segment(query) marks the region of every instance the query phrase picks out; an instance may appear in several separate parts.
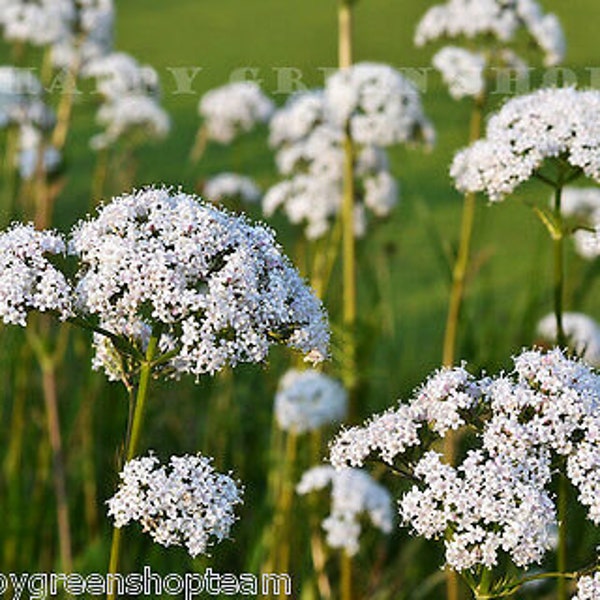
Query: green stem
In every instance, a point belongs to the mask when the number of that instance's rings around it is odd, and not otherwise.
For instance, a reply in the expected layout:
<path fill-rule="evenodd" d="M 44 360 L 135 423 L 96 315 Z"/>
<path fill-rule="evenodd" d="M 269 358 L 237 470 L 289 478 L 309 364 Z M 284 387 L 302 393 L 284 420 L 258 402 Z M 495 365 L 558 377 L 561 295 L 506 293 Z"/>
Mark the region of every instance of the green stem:
<path fill-rule="evenodd" d="M 568 342 L 564 331 L 563 320 L 564 284 L 565 279 L 564 270 L 564 231 L 562 214 L 561 210 L 562 188 L 562 183 L 560 182 L 556 187 L 554 209 L 554 218 L 557 225 L 556 235 L 553 236 L 554 272 L 554 309 L 556 321 L 557 339 L 557 345 L 564 348 Z"/>
<path fill-rule="evenodd" d="M 557 560 L 557 571 L 562 575 L 558 578 L 557 587 L 557 600 L 567 600 L 567 581 L 565 576 L 567 564 L 567 521 L 568 499 L 568 493 L 567 480 L 565 476 L 561 474 L 559 481 L 558 506 L 558 520 L 559 526 L 558 537 Z"/>
<path fill-rule="evenodd" d="M 344 550 L 342 550 L 340 558 L 341 582 L 341 600 L 352 600 L 353 596 L 352 585 L 352 557 Z"/>
<path fill-rule="evenodd" d="M 342 236 L 343 252 L 343 320 L 346 346 L 344 350 L 345 365 L 343 379 L 351 397 L 356 384 L 356 345 L 355 332 L 357 313 L 356 258 L 355 225 L 355 187 L 354 174 L 355 150 L 348 126 L 345 135 L 343 144 L 344 154 L 343 205 L 342 210 L 343 232 Z M 352 414 L 352 405 L 349 412 Z"/>
<path fill-rule="evenodd" d="M 345 68 L 351 66 L 353 59 L 353 23 L 352 2 L 348 0 L 340 0 L 338 14 L 339 37 L 338 44 L 338 60 L 339 68 Z"/>
<path fill-rule="evenodd" d="M 125 461 L 131 461 L 135 456 L 137 451 L 142 429 L 144 413 L 148 392 L 150 378 L 152 373 L 152 369 L 153 361 L 157 351 L 159 334 L 153 333 L 149 341 L 144 360 L 141 365 L 140 374 L 132 420 L 128 425 L 129 436 L 126 443 L 125 454 Z M 108 573 L 113 575 L 118 572 L 121 543 L 121 529 L 114 527 L 113 532 L 109 564 Z M 114 588 L 107 593 L 107 600 L 114 600 L 116 596 Z"/>

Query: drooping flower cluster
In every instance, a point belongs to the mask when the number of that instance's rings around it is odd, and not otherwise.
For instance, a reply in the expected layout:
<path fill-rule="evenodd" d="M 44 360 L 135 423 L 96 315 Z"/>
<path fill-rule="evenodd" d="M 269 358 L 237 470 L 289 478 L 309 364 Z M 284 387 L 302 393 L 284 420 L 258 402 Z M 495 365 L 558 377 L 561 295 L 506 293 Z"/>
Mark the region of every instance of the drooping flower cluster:
<path fill-rule="evenodd" d="M 577 584 L 577 594 L 571 600 L 597 600 L 600 596 L 600 572 L 597 572 L 592 575 L 586 575 L 579 578 Z"/>
<path fill-rule="evenodd" d="M 367 514 L 373 526 L 385 533 L 392 531 L 393 518 L 392 499 L 386 488 L 379 484 L 367 473 L 358 469 L 345 469 L 340 472 L 329 466 L 316 466 L 305 472 L 297 486 L 297 493 L 301 495 L 321 490 L 331 484 L 331 513 L 322 521 L 322 526 L 327 534 L 326 539 L 328 545 L 333 548 L 342 549 L 350 556 L 356 555 L 360 548 L 359 541 L 361 530 L 361 517 L 363 513 Z"/>
<path fill-rule="evenodd" d="M 346 391 L 340 382 L 318 371 L 309 369 L 302 371 L 291 369 L 280 380 L 279 386 L 275 399 L 275 414 L 279 427 L 284 430 L 300 434 L 318 429 L 326 425 L 343 420 L 347 414 L 348 396 Z"/>
<path fill-rule="evenodd" d="M 126 53 L 115 52 L 90 61 L 83 71 L 86 76 L 95 79 L 98 92 L 102 95 L 104 102 L 98 110 L 97 119 L 98 123 L 105 127 L 105 131 L 93 137 L 90 143 L 93 149 L 105 149 L 126 136 L 130 140 L 141 135 L 142 139 L 163 139 L 170 131 L 170 120 L 168 115 L 160 105 L 160 87 L 158 75 L 154 69 L 147 65 L 140 65 L 136 59 Z"/>
<path fill-rule="evenodd" d="M 581 172 L 596 181 L 600 181 L 600 91 L 581 91 L 571 88 L 559 89 L 545 89 L 508 101 L 499 112 L 489 120 L 485 139 L 477 141 L 456 155 L 451 168 L 451 174 L 458 189 L 463 192 L 484 192 L 493 201 L 498 201 L 514 191 L 517 186 L 530 178 L 540 170 L 547 159 L 561 159 L 572 171 L 571 175 Z"/>
<path fill-rule="evenodd" d="M 126 338 L 143 352 L 151 332 L 160 336 L 159 350 L 174 355 L 168 366 L 176 371 L 196 374 L 214 373 L 227 364 L 263 361 L 272 342 L 280 341 L 320 359 L 327 353 L 328 332 L 323 308 L 275 243 L 272 232 L 260 226 L 250 226 L 243 217 L 230 215 L 183 193 L 172 193 L 167 189 L 151 188 L 117 198 L 99 210 L 97 216 L 80 223 L 72 232 L 70 250 L 81 261 L 75 293 L 78 313 L 97 318 L 100 326 L 118 336 Z M 105 364 L 109 377 L 118 378 L 123 374 L 110 369 L 112 361 Z M 112 341 L 104 339 L 103 355 L 111 349 Z"/>
<path fill-rule="evenodd" d="M 493 36 L 503 43 L 516 39 L 520 29 L 524 29 L 535 43 L 544 53 L 544 63 L 548 66 L 556 65 L 563 59 L 565 51 L 564 35 L 559 21 L 555 14 L 544 13 L 537 0 L 448 0 L 444 3 L 436 5 L 430 8 L 418 25 L 415 36 L 415 43 L 420 46 L 426 43 L 444 38 L 452 39 L 463 36 L 470 39 L 480 36 Z"/>
<path fill-rule="evenodd" d="M 600 189 L 593 187 L 575 187 L 567 186 L 562 190 L 561 211 L 564 216 L 573 222 L 575 248 L 578 254 L 587 260 L 592 260 L 600 256 Z"/>
<path fill-rule="evenodd" d="M 445 538 L 447 564 L 458 570 L 497 565 L 501 557 L 508 555 L 517 566 L 524 567 L 540 561 L 553 544 L 552 532 L 556 524 L 556 513 L 550 490 L 557 457 L 566 462 L 566 475 L 578 491 L 578 499 L 588 510 L 588 516 L 596 524 L 600 519 L 600 377 L 582 361 L 568 358 L 557 349 L 546 353 L 536 350 L 525 351 L 515 358 L 513 373 L 477 380 L 463 368 L 443 369 L 432 376 L 410 401 L 371 419 L 365 426 L 348 429 L 340 434 L 331 448 L 331 461 L 335 467 L 360 466 L 371 457 L 379 458 L 417 483 L 399 500 L 403 521 L 419 535 L 429 538 Z M 455 466 L 445 463 L 430 447 L 450 430 L 466 427 L 472 433 L 475 446 Z"/>
<path fill-rule="evenodd" d="M 571 348 L 589 364 L 595 367 L 600 367 L 600 326 L 593 318 L 581 313 L 565 312 L 562 317 L 563 321 L 563 329 Z M 549 314 L 540 320 L 537 326 L 537 332 L 543 339 L 550 342 L 554 342 L 557 337 L 556 319 L 554 314 Z"/>
<path fill-rule="evenodd" d="M 32 310 L 43 312 L 51 311 L 57 313 L 62 320 L 71 316 L 71 288 L 65 277 L 49 260 L 49 256 L 64 255 L 66 251 L 65 243 L 61 236 L 51 231 L 36 231 L 32 225 L 13 225 L 10 229 L 0 234 L 0 316 L 5 323 L 25 326 L 28 312 Z"/>
<path fill-rule="evenodd" d="M 286 178 L 267 191 L 263 200 L 263 211 L 268 217 L 281 208 L 292 223 L 305 225 L 305 234 L 310 239 L 320 238 L 327 232 L 342 206 L 345 130 L 350 128 L 355 146 L 355 173 L 357 197 L 355 207 L 355 230 L 357 235 L 364 235 L 366 228 L 366 207 L 377 217 L 387 217 L 398 201 L 398 183 L 389 170 L 389 162 L 382 146 L 413 141 L 423 136 L 430 138 L 431 127 L 424 117 L 417 89 L 398 72 L 385 65 L 362 63 L 335 74 L 329 78 L 325 89 L 299 93 L 291 97 L 284 107 L 275 114 L 270 123 L 270 145 L 275 148 L 278 171 Z"/>
<path fill-rule="evenodd" d="M 223 144 L 230 143 L 237 135 L 251 131 L 258 123 L 267 123 L 274 110 L 274 103 L 264 95 L 257 83 L 249 81 L 242 81 L 229 84 L 209 91 L 201 99 L 198 107 L 199 113 L 204 120 L 204 125 L 208 138 Z"/>
<path fill-rule="evenodd" d="M 164 546 L 185 546 L 192 557 L 207 553 L 210 546 L 229 537 L 231 528 L 237 519 L 234 512 L 235 506 L 242 503 L 242 491 L 237 482 L 228 475 L 220 474 L 214 470 L 211 459 L 198 455 L 171 456 L 168 466 L 162 466 L 156 456 L 151 455 L 134 459 L 126 463 L 120 475 L 121 481 L 118 491 L 107 503 L 109 507 L 108 514 L 113 517 L 117 528 L 123 527 L 134 521 L 139 522 L 145 532 L 149 533 L 154 541 Z"/>
<path fill-rule="evenodd" d="M 221 173 L 207 180 L 204 185 L 203 194 L 208 200 L 214 203 L 223 203 L 229 201 L 236 201 L 243 205 L 257 203 L 261 197 L 261 192 L 252 178 L 233 173 L 229 173 Z"/>

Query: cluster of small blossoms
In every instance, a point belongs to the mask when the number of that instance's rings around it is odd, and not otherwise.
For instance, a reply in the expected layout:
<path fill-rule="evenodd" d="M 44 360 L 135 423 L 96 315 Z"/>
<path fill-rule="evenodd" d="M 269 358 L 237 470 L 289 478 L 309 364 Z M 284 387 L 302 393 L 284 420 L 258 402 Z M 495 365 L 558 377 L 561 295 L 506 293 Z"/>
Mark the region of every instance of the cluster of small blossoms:
<path fill-rule="evenodd" d="M 100 326 L 115 335 L 126 338 L 142 352 L 151 333 L 159 336 L 159 350 L 172 356 L 167 366 L 176 374 L 183 372 L 197 375 L 216 372 L 227 364 L 263 361 L 272 342 L 283 342 L 306 353 L 317 362 L 327 353 L 328 333 L 324 309 L 282 253 L 271 232 L 260 226 L 250 226 L 243 217 L 228 214 L 183 193 L 172 193 L 167 189 L 149 188 L 130 195 L 125 195 L 100 208 L 96 217 L 80 222 L 71 234 L 70 252 L 78 257 L 80 265 L 75 292 L 77 312 L 87 317 L 97 318 Z M 110 378 L 119 379 L 124 373 L 113 371 L 114 359 L 104 365 Z M 105 340 L 101 355 L 106 356 L 113 342 Z"/>
<path fill-rule="evenodd" d="M 91 60 L 82 73 L 95 79 L 98 92 L 102 95 L 104 102 L 98 110 L 97 119 L 98 123 L 105 127 L 105 131 L 93 137 L 90 144 L 93 149 L 105 149 L 126 136 L 132 139 L 136 133 L 141 133 L 144 139 L 163 139 L 170 131 L 170 120 L 168 115 L 160 105 L 160 87 L 158 75 L 154 69 L 147 65 L 140 65 L 136 59 L 126 53 L 116 52 Z"/>
<path fill-rule="evenodd" d="M 458 571 L 479 566 L 493 567 L 507 554 L 517 566 L 526 567 L 539 561 L 552 546 L 556 517 L 550 486 L 557 459 L 566 464 L 566 475 L 578 491 L 578 499 L 588 510 L 588 516 L 595 524 L 600 521 L 600 377 L 581 360 L 567 358 L 559 349 L 545 352 L 527 349 L 513 359 L 514 369 L 511 373 L 477 380 L 462 368 L 444 369 L 433 375 L 410 401 L 373 418 L 364 426 L 344 430 L 332 445 L 330 459 L 334 467 L 361 466 L 371 457 L 379 458 L 416 483 L 399 501 L 403 521 L 419 535 L 429 538 L 445 538 L 447 564 Z M 430 447 L 450 430 L 469 427 L 475 446 L 454 466 L 445 463 Z"/>
<path fill-rule="evenodd" d="M 223 203 L 229 201 L 236 201 L 242 204 L 253 204 L 259 202 L 261 197 L 261 192 L 252 178 L 233 173 L 225 172 L 212 177 L 205 182 L 203 188 L 203 194 L 206 199 L 214 203 Z"/>
<path fill-rule="evenodd" d="M 573 221 L 575 249 L 580 256 L 587 260 L 592 260 L 600 256 L 600 189 L 593 187 L 575 187 L 567 186 L 562 190 L 561 205 L 561 211 L 563 216 Z"/>
<path fill-rule="evenodd" d="M 477 97 L 485 90 L 484 70 L 486 66 L 486 59 L 482 53 L 469 51 L 455 46 L 446 46 L 435 55 L 432 61 L 433 66 L 441 73 L 444 81 L 448 87 L 451 95 L 455 100 L 468 96 Z"/>
<path fill-rule="evenodd" d="M 51 56 L 53 64 L 58 68 L 75 69 L 79 70 L 94 60 L 107 55 L 112 51 L 113 46 L 115 11 L 113 0 L 75 0 L 73 24 L 65 34 L 53 44 Z"/>
<path fill-rule="evenodd" d="M 281 429 L 299 434 L 316 430 L 326 425 L 341 421 L 346 417 L 348 401 L 348 394 L 340 382 L 318 371 L 309 369 L 302 371 L 291 369 L 281 378 L 275 400 L 275 414 L 278 425 Z"/>
<path fill-rule="evenodd" d="M 577 594 L 572 597 L 572 600 L 598 600 L 600 597 L 600 572 L 597 572 L 592 575 L 588 575 L 580 577 L 577 582 Z"/>
<path fill-rule="evenodd" d="M 219 474 L 213 468 L 211 459 L 198 455 L 171 456 L 168 466 L 161 466 L 159 461 L 153 454 L 134 459 L 126 463 L 120 475 L 121 483 L 117 492 L 107 503 L 109 507 L 108 514 L 113 517 L 117 528 L 123 527 L 133 521 L 139 522 L 145 532 L 149 533 L 154 541 L 164 546 L 185 546 L 192 557 L 207 553 L 208 547 L 229 537 L 231 528 L 237 519 L 234 512 L 235 506 L 242 503 L 242 491 L 230 475 Z"/>
<path fill-rule="evenodd" d="M 376 63 L 359 63 L 346 69 L 339 70 L 328 78 L 325 89 L 326 105 L 330 121 L 343 129 L 348 127 L 354 142 L 363 145 L 387 146 L 423 140 L 428 143 L 433 143 L 435 135 L 431 125 L 424 114 L 419 93 L 415 85 L 390 66 Z"/>
<path fill-rule="evenodd" d="M 199 114 L 204 120 L 204 128 L 209 139 L 214 140 L 222 144 L 228 144 L 239 134 L 251 131 L 257 124 L 268 122 L 274 110 L 274 105 L 270 99 L 265 96 L 257 83 L 249 81 L 232 83 L 209 91 L 201 98 L 198 108 Z"/>
<path fill-rule="evenodd" d="M 509 42 L 515 39 L 521 29 L 525 30 L 544 54 L 544 62 L 546 66 L 552 66 L 561 62 L 565 53 L 565 44 L 564 35 L 558 18 L 553 14 L 545 14 L 536 0 L 448 0 L 447 2 L 431 7 L 417 26 L 415 42 L 419 47 L 429 42 L 441 39 L 464 37 L 471 39 L 481 36 L 493 36 L 501 42 Z"/>
<path fill-rule="evenodd" d="M 25 326 L 28 312 L 34 310 L 45 312 L 49 311 L 56 312 L 62 320 L 72 315 L 71 299 L 71 288 L 65 277 L 49 260 L 49 256 L 64 255 L 66 251 L 65 243 L 59 234 L 49 231 L 36 231 L 32 225 L 13 225 L 10 229 L 0 234 L 0 316 L 5 323 Z"/>
<path fill-rule="evenodd" d="M 571 88 L 559 89 L 545 89 L 508 101 L 501 110 L 489 120 L 485 138 L 476 142 L 456 155 L 451 168 L 451 175 L 455 180 L 456 187 L 462 192 L 485 192 L 493 202 L 501 200 L 538 172 L 548 158 L 565 161 L 575 173 L 580 171 L 595 181 L 600 181 L 600 91 L 581 91 Z"/>
<path fill-rule="evenodd" d="M 367 473 L 358 469 L 345 469 L 339 472 L 329 466 L 316 466 L 304 473 L 296 489 L 298 494 L 304 495 L 313 491 L 319 491 L 331 484 L 331 513 L 322 521 L 322 526 L 327 534 L 326 541 L 330 547 L 344 550 L 350 556 L 357 554 L 360 548 L 359 539 L 361 532 L 361 517 L 363 513 L 367 514 L 373 526 L 385 533 L 391 533 L 393 522 L 392 498 L 386 488 L 379 484 Z"/>
<path fill-rule="evenodd" d="M 270 126 L 270 145 L 276 149 L 277 170 L 286 178 L 267 191 L 263 200 L 263 212 L 269 217 L 280 207 L 293 224 L 305 224 L 305 234 L 310 239 L 317 239 L 326 234 L 343 204 L 343 191 L 344 141 L 346 128 L 350 128 L 355 146 L 355 171 L 357 198 L 355 209 L 355 231 L 358 236 L 365 235 L 367 207 L 376 217 L 387 217 L 398 201 L 398 183 L 389 170 L 389 162 L 383 146 L 417 139 L 425 131 L 430 132 L 431 128 L 424 118 L 417 89 L 396 71 L 389 66 L 363 63 L 335 74 L 328 79 L 325 90 L 317 90 L 295 94 L 272 118 Z"/>
<path fill-rule="evenodd" d="M 563 329 L 571 348 L 586 362 L 595 367 L 600 367 L 600 326 L 593 318 L 581 313 L 568 312 L 563 314 Z M 553 342 L 557 339 L 557 334 L 556 319 L 554 314 L 549 314 L 540 320 L 537 326 L 537 332 L 540 337 L 546 341 Z"/>

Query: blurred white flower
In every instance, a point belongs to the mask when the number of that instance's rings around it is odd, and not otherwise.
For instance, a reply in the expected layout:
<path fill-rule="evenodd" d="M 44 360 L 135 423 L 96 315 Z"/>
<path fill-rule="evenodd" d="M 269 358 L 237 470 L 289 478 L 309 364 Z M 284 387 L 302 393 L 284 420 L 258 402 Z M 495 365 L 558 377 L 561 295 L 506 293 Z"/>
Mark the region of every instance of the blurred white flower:
<path fill-rule="evenodd" d="M 242 504 L 242 490 L 237 482 L 228 475 L 216 473 L 211 463 L 212 459 L 197 455 L 171 456 L 168 466 L 161 466 L 159 461 L 151 452 L 149 456 L 134 459 L 126 463 L 120 475 L 121 481 L 118 491 L 108 502 L 108 514 L 115 519 L 115 527 L 121 528 L 133 521 L 139 522 L 145 532 L 149 533 L 154 541 L 164 546 L 185 546 L 192 557 L 207 553 L 209 547 L 229 537 L 231 529 L 237 518 L 234 512 L 236 505 Z"/>
<path fill-rule="evenodd" d="M 600 367 L 600 326 L 593 318 L 581 313 L 567 312 L 563 314 L 563 328 L 568 340 L 569 344 L 586 362 L 595 367 Z M 549 314 L 540 320 L 537 326 L 537 332 L 544 339 L 550 342 L 555 342 L 557 335 L 556 319 L 554 314 Z"/>
<path fill-rule="evenodd" d="M 251 131 L 257 124 L 268 122 L 274 110 L 274 103 L 268 99 L 255 82 L 245 81 L 229 84 L 209 91 L 201 99 L 198 107 L 199 113 L 203 118 L 205 127 L 209 138 L 223 144 L 230 143 L 237 135 Z"/>
<path fill-rule="evenodd" d="M 448 87 L 452 97 L 458 99 L 469 96 L 476 97 L 482 93 L 485 87 L 484 72 L 486 61 L 484 54 L 469 51 L 453 46 L 445 46 L 433 57 L 432 62 L 435 68 L 441 72 L 444 81 Z"/>
<path fill-rule="evenodd" d="M 61 153 L 54 147 L 45 141 L 41 132 L 31 125 L 24 125 L 19 128 L 18 153 L 15 157 L 20 176 L 24 179 L 30 179 L 34 176 L 39 166 L 45 174 L 53 173 L 61 165 L 62 159 Z"/>
<path fill-rule="evenodd" d="M 293 369 L 286 372 L 280 381 L 275 399 L 275 414 L 278 425 L 283 430 L 301 434 L 319 429 L 324 426 L 344 419 L 347 412 L 348 396 L 346 391 L 340 382 L 318 371 L 310 369 L 302 371 Z"/>
<path fill-rule="evenodd" d="M 238 200 L 244 203 L 255 203 L 259 201 L 261 197 L 261 192 L 253 179 L 234 173 L 221 173 L 208 179 L 204 184 L 203 193 L 207 200 L 216 203 L 221 203 L 230 200 Z"/>
<path fill-rule="evenodd" d="M 559 21 L 554 14 L 545 14 L 536 0 L 516 0 L 509 2 L 502 0 L 448 0 L 447 2 L 433 6 L 426 13 L 418 25 L 415 36 L 415 43 L 419 46 L 442 38 L 453 39 L 463 36 L 470 39 L 480 36 L 491 35 L 503 42 L 513 41 L 523 27 L 526 31 L 544 54 L 544 62 L 546 66 L 556 65 L 563 60 L 565 52 L 565 38 Z"/>
<path fill-rule="evenodd" d="M 347 468 L 337 471 L 329 466 L 316 466 L 305 472 L 297 486 L 297 493 L 301 495 L 321 490 L 331 484 L 331 512 L 324 520 L 322 525 L 327 534 L 327 542 L 330 547 L 344 550 L 350 556 L 357 554 L 360 548 L 359 541 L 361 530 L 361 517 L 363 513 L 367 514 L 373 526 L 385 533 L 391 533 L 393 521 L 392 499 L 387 489 L 380 485 L 367 473 L 358 469 Z"/>
<path fill-rule="evenodd" d="M 326 107 L 331 122 L 343 129 L 348 126 L 353 139 L 358 144 L 382 146 L 419 141 L 424 141 L 431 144 L 434 140 L 433 129 L 424 114 L 419 93 L 415 85 L 390 66 L 377 63 L 358 63 L 348 68 L 337 71 L 328 78 L 325 89 Z"/>

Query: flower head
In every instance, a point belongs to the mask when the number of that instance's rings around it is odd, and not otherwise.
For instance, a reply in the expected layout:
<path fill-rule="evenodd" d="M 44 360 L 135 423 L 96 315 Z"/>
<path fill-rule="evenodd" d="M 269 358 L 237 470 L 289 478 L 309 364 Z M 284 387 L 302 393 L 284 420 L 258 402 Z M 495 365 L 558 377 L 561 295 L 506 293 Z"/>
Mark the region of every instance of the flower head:
<path fill-rule="evenodd" d="M 0 233 L 0 316 L 6 324 L 17 324 L 25 327 L 28 312 L 34 310 L 44 312 L 50 311 L 58 313 L 61 319 L 65 319 L 72 315 L 72 290 L 64 275 L 51 263 L 48 257 L 64 254 L 66 249 L 64 241 L 59 234 L 49 231 L 36 231 L 32 225 L 15 224 L 7 231 Z"/>
<path fill-rule="evenodd" d="M 251 226 L 243 217 L 231 215 L 186 194 L 165 189 L 148 188 L 116 199 L 100 208 L 96 217 L 80 222 L 71 233 L 70 250 L 81 262 L 76 284 L 77 309 L 81 314 L 96 318 L 101 326 L 113 334 L 128 339 L 142 351 L 151 333 L 160 337 L 159 349 L 173 356 L 168 365 L 176 373 L 214 373 L 227 364 L 234 365 L 240 362 L 260 362 L 265 358 L 270 345 L 278 341 L 315 356 L 327 355 L 328 331 L 323 307 L 284 256 L 270 231 L 260 226 Z"/>
<path fill-rule="evenodd" d="M 206 198 L 213 203 L 221 203 L 232 200 L 238 200 L 242 203 L 247 203 L 251 204 L 259 201 L 261 197 L 261 191 L 252 179 L 235 173 L 221 173 L 205 181 L 203 192 Z"/>
<path fill-rule="evenodd" d="M 346 415 L 348 399 L 346 391 L 338 381 L 316 370 L 308 370 L 300 371 L 292 369 L 282 377 L 275 399 L 275 414 L 278 424 L 283 430 L 290 431 L 300 434 L 318 429 L 323 426 L 343 419 Z"/>
<path fill-rule="evenodd" d="M 148 532 L 154 541 L 164 546 L 185 546 L 192 557 L 207 553 L 210 546 L 227 538 L 236 519 L 234 512 L 235 506 L 242 503 L 242 491 L 231 476 L 217 473 L 211 463 L 212 459 L 197 455 L 171 456 L 168 466 L 162 466 L 154 454 L 134 459 L 126 463 L 120 475 L 121 483 L 117 492 L 107 503 L 109 508 L 108 513 L 115 521 L 115 527 L 120 528 L 134 521 L 140 522 L 144 532 Z"/>
<path fill-rule="evenodd" d="M 557 64 L 563 59 L 565 51 L 564 35 L 557 17 L 553 14 L 545 14 L 537 0 L 448 0 L 444 3 L 436 5 L 430 8 L 418 25 L 415 36 L 415 43 L 420 46 L 426 43 L 443 38 L 455 39 L 462 36 L 471 39 L 479 36 L 490 35 L 503 42 L 513 41 L 520 29 L 526 30 L 530 37 L 544 53 L 544 62 L 548 67 Z"/>
<path fill-rule="evenodd" d="M 484 72 L 486 61 L 484 55 L 480 53 L 471 52 L 455 46 L 446 46 L 434 56 L 432 62 L 435 68 L 441 72 L 444 82 L 448 85 L 451 95 L 455 100 L 467 96 L 476 97 L 482 93 L 485 87 Z"/>
<path fill-rule="evenodd" d="M 393 517 L 391 497 L 387 489 L 380 485 L 367 473 L 358 469 L 345 469 L 338 471 L 328 466 L 316 466 L 305 472 L 297 486 L 297 493 L 301 495 L 320 490 L 331 484 L 331 511 L 321 524 L 327 533 L 327 544 L 333 548 L 344 549 L 351 557 L 359 551 L 359 539 L 361 531 L 360 517 L 363 513 L 367 514 L 372 524 L 386 534 L 392 530 Z"/>
<path fill-rule="evenodd" d="M 272 101 L 267 98 L 255 82 L 245 81 L 229 84 L 209 91 L 201 98 L 198 109 L 200 114 L 205 120 L 205 125 L 209 138 L 223 144 L 230 143 L 238 134 L 251 131 L 258 123 L 266 123 L 272 115 L 274 108 Z"/>
<path fill-rule="evenodd" d="M 597 572 L 592 575 L 586 575 L 579 578 L 577 582 L 577 594 L 571 600 L 597 600 L 600 596 L 600 573 Z"/>
<path fill-rule="evenodd" d="M 560 89 L 545 89 L 508 101 L 501 110 L 490 119 L 485 138 L 476 142 L 456 155 L 451 168 L 451 174 L 458 189 L 464 192 L 484 192 L 493 201 L 501 200 L 538 172 L 547 159 L 561 159 L 575 172 L 580 171 L 595 181 L 600 181 L 600 91 L 579 91 L 572 88 Z"/>

